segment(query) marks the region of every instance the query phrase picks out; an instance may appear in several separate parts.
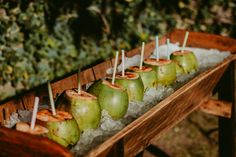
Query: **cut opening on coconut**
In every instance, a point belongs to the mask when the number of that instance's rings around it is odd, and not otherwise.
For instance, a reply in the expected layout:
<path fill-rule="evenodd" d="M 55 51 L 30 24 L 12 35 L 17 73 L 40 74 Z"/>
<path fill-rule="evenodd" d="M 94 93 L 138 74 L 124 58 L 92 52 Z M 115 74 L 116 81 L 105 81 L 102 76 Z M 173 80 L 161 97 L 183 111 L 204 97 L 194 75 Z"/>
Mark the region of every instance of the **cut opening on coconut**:
<path fill-rule="evenodd" d="M 103 84 L 108 86 L 114 89 L 120 90 L 124 90 L 124 88 L 117 84 L 112 84 L 110 81 L 104 80 L 103 79 L 102 84 Z"/>
<path fill-rule="evenodd" d="M 116 75 L 116 79 L 138 79 L 139 78 L 139 74 L 132 72 L 125 72 L 125 76 L 123 77 L 122 78 L 122 73 L 117 73 Z"/>
<path fill-rule="evenodd" d="M 139 66 L 133 66 L 128 68 L 130 69 L 128 70 L 131 70 L 135 72 L 149 72 L 153 69 L 150 67 L 146 66 L 142 66 L 142 68 L 141 70 Z"/>
<path fill-rule="evenodd" d="M 167 59 L 161 59 L 163 58 L 156 60 L 158 59 L 152 58 L 148 58 L 144 60 L 145 65 L 146 64 L 158 66 L 170 64 L 172 61 Z"/>
<path fill-rule="evenodd" d="M 30 125 L 29 123 L 22 122 L 18 122 L 16 125 L 16 130 L 23 132 L 29 133 L 35 135 L 40 135 L 48 133 L 48 129 L 40 125 L 38 125 L 36 124 L 33 130 L 32 128 L 31 130 Z"/>
<path fill-rule="evenodd" d="M 67 112 L 63 111 L 61 111 L 57 110 L 56 113 L 58 113 L 54 116 L 51 111 L 52 110 L 46 109 L 42 109 L 44 110 L 41 110 L 38 112 L 36 117 L 38 118 L 36 119 L 46 122 L 58 122 L 67 120 L 71 120 L 73 118 L 71 114 Z"/>
<path fill-rule="evenodd" d="M 68 91 L 67 89 L 65 93 L 67 97 L 77 99 L 83 99 L 83 100 L 87 99 L 88 100 L 97 99 L 97 97 L 91 94 L 84 91 L 81 91 L 80 95 L 78 92 L 78 89 L 69 89 Z"/>
<path fill-rule="evenodd" d="M 180 49 L 179 51 L 176 51 L 171 54 L 176 55 L 185 55 L 193 52 L 186 50 L 183 51 L 183 53 Z"/>

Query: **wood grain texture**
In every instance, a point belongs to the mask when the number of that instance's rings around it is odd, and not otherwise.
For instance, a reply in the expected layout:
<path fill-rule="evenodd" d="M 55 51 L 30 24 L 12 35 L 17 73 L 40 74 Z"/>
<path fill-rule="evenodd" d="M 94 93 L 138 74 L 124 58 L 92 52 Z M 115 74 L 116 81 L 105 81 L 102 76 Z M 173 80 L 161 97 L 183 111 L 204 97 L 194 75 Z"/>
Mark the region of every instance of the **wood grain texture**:
<path fill-rule="evenodd" d="M 19 109 L 24 109 L 24 106 L 21 100 L 20 98 L 20 100 L 16 99 L 17 100 L 12 100 L 8 102 L 3 105 L 0 106 L 0 125 L 3 124 L 4 120 L 9 120 L 11 113 L 15 112 Z"/>
<path fill-rule="evenodd" d="M 22 101 L 25 108 L 29 110 L 32 110 L 33 108 L 34 102 L 33 104 L 34 100 L 35 95 L 36 96 L 35 92 L 32 92 L 28 93 L 22 97 Z"/>
<path fill-rule="evenodd" d="M 90 68 L 88 69 L 87 69 L 81 72 L 79 75 L 81 83 L 81 85 L 84 85 L 89 83 L 95 80 L 95 76 L 94 75 L 93 70 L 94 69 Z"/>
<path fill-rule="evenodd" d="M 40 97 L 39 98 L 39 104 L 41 104 L 47 100 L 44 99 L 48 99 L 48 93 L 47 86 L 46 84 L 44 85 L 39 87 L 37 90 L 33 91 L 30 92 L 26 94 L 22 97 L 22 101 L 24 108 L 29 110 L 33 110 L 34 102 L 36 96 Z"/>
<path fill-rule="evenodd" d="M 101 149 L 95 149 L 92 151 L 91 151 L 86 155 L 84 156 L 89 157 L 96 157 L 94 156 L 99 157 L 123 157 L 125 156 L 124 151 L 124 143 L 123 138 L 118 139 L 120 140 L 112 141 L 115 143 L 107 145 L 106 146 L 106 147 L 102 152 Z"/>
<path fill-rule="evenodd" d="M 2 105 L 1 107 L 0 105 L 0 125 L 1 125 L 5 118 L 4 117 L 3 109 L 5 106 L 6 105 Z"/>
<path fill-rule="evenodd" d="M 225 117 L 226 118 L 230 118 L 231 116 L 231 108 L 232 104 L 231 102 L 223 101 L 215 99 L 210 98 L 204 102 L 200 105 L 199 110 L 203 112 L 217 116 Z"/>
<path fill-rule="evenodd" d="M 144 58 L 146 58 L 150 56 L 153 52 L 155 48 L 155 41 L 151 41 L 153 42 L 148 43 L 145 45 Z M 139 47 L 134 49 L 128 52 L 126 56 L 128 57 L 132 57 L 133 56 L 141 53 L 141 46 Z M 168 35 L 166 35 L 159 39 L 159 45 L 161 45 L 165 44 Z"/>
<path fill-rule="evenodd" d="M 121 53 L 119 53 L 118 60 L 117 66 L 118 65 L 121 63 L 122 59 Z M 114 58 L 110 58 L 112 59 L 110 60 L 112 65 L 112 67 L 114 67 L 115 61 L 115 56 Z"/>
<path fill-rule="evenodd" d="M 59 94 L 63 92 L 63 91 L 68 89 L 77 88 L 77 74 L 74 74 L 70 76 L 58 81 L 51 83 L 52 90 L 54 98 Z"/>
<path fill-rule="evenodd" d="M 65 78 L 52 83 L 52 87 L 54 95 L 55 96 L 56 94 L 54 93 L 61 93 L 65 90 L 75 88 L 79 87 L 78 86 L 78 74 L 76 73 L 77 74 L 72 74 L 72 75 Z M 84 85 L 91 82 L 95 80 L 94 73 L 93 74 L 93 69 L 91 68 L 87 69 L 86 69 L 80 72 L 79 77 L 80 77 L 80 81 L 81 85 Z"/>
<path fill-rule="evenodd" d="M 93 67 L 93 70 L 96 81 L 97 80 L 106 76 L 106 71 L 107 69 L 112 67 L 112 64 L 110 60 L 108 60 L 104 62 L 97 65 Z"/>
<path fill-rule="evenodd" d="M 20 132 L 10 129 L 5 128 L 0 126 L 0 155 L 2 157 L 30 157 L 34 156 L 55 157 L 70 157 L 72 156 L 70 152 L 65 148 L 46 138 L 41 137 Z"/>

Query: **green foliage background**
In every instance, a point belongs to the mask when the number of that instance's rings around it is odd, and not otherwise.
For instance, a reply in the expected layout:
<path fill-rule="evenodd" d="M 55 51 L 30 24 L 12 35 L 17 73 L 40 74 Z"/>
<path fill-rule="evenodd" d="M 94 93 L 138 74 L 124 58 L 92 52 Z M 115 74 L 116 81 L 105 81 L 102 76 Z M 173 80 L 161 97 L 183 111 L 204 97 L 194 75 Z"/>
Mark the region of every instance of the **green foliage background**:
<path fill-rule="evenodd" d="M 153 40 L 156 34 L 162 35 L 176 28 L 187 29 L 194 31 L 200 31 L 224 35 L 236 38 L 236 2 L 232 0 L 212 0 L 208 1 L 200 0 L 184 0 L 180 1 L 174 0 L 78 0 L 38 0 L 34 1 L 30 0 L 0 0 L 0 101 L 15 94 L 39 85 L 74 71 L 79 67 L 85 67 L 107 58 L 113 56 L 115 50 L 122 49 L 129 50 L 139 45 L 143 41 Z"/>

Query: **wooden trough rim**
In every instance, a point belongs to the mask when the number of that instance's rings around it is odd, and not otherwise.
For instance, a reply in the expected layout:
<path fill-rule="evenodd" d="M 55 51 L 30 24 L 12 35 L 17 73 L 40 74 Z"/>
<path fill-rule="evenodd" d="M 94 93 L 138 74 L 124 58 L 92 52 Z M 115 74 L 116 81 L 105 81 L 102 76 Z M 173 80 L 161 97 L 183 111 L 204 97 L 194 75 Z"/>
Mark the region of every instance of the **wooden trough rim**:
<path fill-rule="evenodd" d="M 36 135 L 32 135 L 27 133 L 22 132 L 0 126 L 0 156 L 8 156 L 8 154 L 4 154 L 5 152 L 12 151 L 16 151 L 13 156 L 22 156 L 22 154 L 19 154 L 18 150 L 12 149 L 11 148 L 11 144 L 22 146 L 22 143 L 29 146 L 23 148 L 21 151 L 28 156 L 46 156 L 65 157 L 72 157 L 72 155 L 70 151 L 66 148 L 60 145 L 53 141 L 52 141 L 45 137 L 41 137 Z M 9 150 L 5 150 L 7 146 Z M 32 152 L 29 150 L 33 149 L 34 151 Z M 8 145 L 2 145 L 2 143 L 6 144 Z M 56 146 L 57 147 L 52 147 L 52 146 Z M 14 140 L 17 139 L 19 140 Z"/>
<path fill-rule="evenodd" d="M 190 39 L 196 37 L 196 39 L 189 40 L 187 46 L 197 47 L 194 45 L 201 45 L 202 40 L 206 41 L 212 45 L 212 43 L 218 42 L 222 42 L 222 41 L 227 43 L 228 46 L 222 45 L 223 44 L 216 45 L 219 47 L 213 47 L 220 50 L 227 50 L 231 51 L 233 55 L 222 62 L 213 67 L 206 71 L 200 74 L 176 91 L 173 94 L 166 98 L 141 116 L 122 129 L 122 130 L 112 136 L 101 144 L 96 147 L 87 154 L 87 156 L 95 156 L 100 154 L 104 151 L 108 149 L 113 145 L 131 132 L 138 126 L 145 122 L 147 120 L 153 115 L 157 113 L 163 108 L 164 108 L 170 103 L 173 98 L 177 97 L 185 92 L 197 83 L 201 82 L 202 79 L 206 78 L 219 69 L 225 66 L 226 66 L 232 61 L 236 59 L 236 54 L 235 56 L 236 50 L 236 40 L 225 37 L 223 37 L 216 35 L 205 34 L 205 33 L 190 32 L 190 36 L 189 37 Z M 165 43 L 166 38 L 169 37 L 173 43 L 174 40 L 175 41 L 179 41 L 180 43 L 184 36 L 185 31 L 177 30 L 163 37 L 160 41 L 161 44 Z M 136 49 L 130 51 L 127 55 L 129 57 L 134 55 L 138 52 L 140 52 L 140 48 L 136 48 Z M 155 43 L 154 41 L 146 45 L 149 49 L 154 49 Z M 14 130 L 10 130 L 11 133 L 14 133 L 20 136 L 23 135 L 23 134 Z M 35 140 L 42 139 L 47 140 L 47 139 L 39 137 L 32 136 L 32 142 L 35 138 Z M 0 127 L 0 135 L 2 133 L 1 132 L 5 132 L 9 129 Z M 211 41 L 209 41 L 203 38 L 209 37 L 211 37 L 214 39 Z M 53 146 L 54 145 L 58 147 L 62 147 L 61 146 L 51 141 Z M 205 45 L 202 45 L 202 48 L 214 48 L 212 47 L 205 47 Z M 175 124 L 181 120 L 182 119 L 177 119 L 179 120 L 176 120 Z M 147 56 L 149 54 L 145 54 L 147 58 Z M 112 58 L 111 62 L 114 60 Z M 230 45 L 230 49 L 228 49 L 229 47 Z M 200 38 L 201 40 L 198 39 Z M 196 108 L 198 107 L 197 105 Z M 65 155 L 66 156 L 69 154 Z"/>

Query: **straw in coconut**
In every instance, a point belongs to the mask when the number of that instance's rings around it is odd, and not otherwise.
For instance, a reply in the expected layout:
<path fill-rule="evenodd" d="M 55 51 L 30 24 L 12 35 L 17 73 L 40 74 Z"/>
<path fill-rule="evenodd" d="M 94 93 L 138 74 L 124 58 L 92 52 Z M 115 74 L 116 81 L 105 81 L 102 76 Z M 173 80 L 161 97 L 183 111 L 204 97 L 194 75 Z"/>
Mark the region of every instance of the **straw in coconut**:
<path fill-rule="evenodd" d="M 116 51 L 116 53 L 115 62 L 113 70 L 112 83 L 113 85 L 115 82 L 115 78 L 116 72 L 118 61 L 119 51 Z"/>
<path fill-rule="evenodd" d="M 30 126 L 31 130 L 33 130 L 35 126 L 36 117 L 38 109 L 39 99 L 39 97 L 35 97 L 34 106 L 31 120 L 31 125 Z"/>
<path fill-rule="evenodd" d="M 158 51 L 159 43 L 158 35 L 156 35 L 155 40 L 155 47 L 156 59 L 158 60 L 159 59 L 159 55 Z"/>
<path fill-rule="evenodd" d="M 170 39 L 168 37 L 166 41 L 167 43 L 167 58 L 169 61 L 170 57 Z"/>
<path fill-rule="evenodd" d="M 183 52 L 186 46 L 187 41 L 189 33 L 188 30 L 185 34 L 184 41 L 182 47 L 181 52 Z"/>
<path fill-rule="evenodd" d="M 81 89 L 80 76 L 79 77 L 81 69 L 79 67 L 78 72 L 77 78 L 78 84 L 78 91 L 77 91 L 80 96 L 81 93 Z"/>
<path fill-rule="evenodd" d="M 122 50 L 122 77 L 126 76 L 125 75 L 125 67 L 124 58 L 125 60 L 124 54 L 124 50 Z"/>
<path fill-rule="evenodd" d="M 48 89 L 50 102 L 51 107 L 52 111 L 52 113 L 55 117 L 56 113 L 55 106 L 54 104 L 53 95 L 51 87 L 49 80 L 47 84 L 48 85 Z"/>
<path fill-rule="evenodd" d="M 144 54 L 145 42 L 142 42 L 141 55 L 140 64 L 139 69 L 141 70 L 142 69 L 143 61 Z"/>

